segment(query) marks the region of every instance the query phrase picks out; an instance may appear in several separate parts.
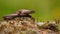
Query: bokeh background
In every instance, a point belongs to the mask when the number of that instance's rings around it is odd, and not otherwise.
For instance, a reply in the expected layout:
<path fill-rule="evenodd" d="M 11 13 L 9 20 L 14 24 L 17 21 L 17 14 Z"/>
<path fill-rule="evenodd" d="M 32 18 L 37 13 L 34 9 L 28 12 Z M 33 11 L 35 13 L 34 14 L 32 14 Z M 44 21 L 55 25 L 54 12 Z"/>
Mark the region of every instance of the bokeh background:
<path fill-rule="evenodd" d="M 21 9 L 31 9 L 35 11 L 35 13 L 31 15 L 36 19 L 47 20 L 56 19 L 54 18 L 59 19 L 60 19 L 60 0 L 0 0 L 0 21 L 4 15 L 14 13 L 18 10 Z"/>

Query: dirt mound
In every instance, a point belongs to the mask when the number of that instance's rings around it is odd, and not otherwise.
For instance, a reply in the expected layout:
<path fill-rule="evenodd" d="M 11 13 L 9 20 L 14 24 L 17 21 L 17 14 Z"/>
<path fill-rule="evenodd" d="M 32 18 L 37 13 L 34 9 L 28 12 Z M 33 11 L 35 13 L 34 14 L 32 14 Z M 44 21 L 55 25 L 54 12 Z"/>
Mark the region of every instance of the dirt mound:
<path fill-rule="evenodd" d="M 9 20 L 8 22 L 6 21 L 2 21 L 0 24 L 0 34 L 58 34 L 58 31 L 56 32 L 52 30 L 48 29 L 43 29 L 45 28 L 39 29 L 38 27 L 40 26 L 37 26 L 37 25 L 34 21 L 33 19 L 27 17 L 23 18 L 18 18 L 20 17 L 16 18 L 13 20 Z M 26 19 L 25 20 L 25 18 L 26 18 Z M 23 19 L 23 20 L 22 21 L 22 19 Z"/>

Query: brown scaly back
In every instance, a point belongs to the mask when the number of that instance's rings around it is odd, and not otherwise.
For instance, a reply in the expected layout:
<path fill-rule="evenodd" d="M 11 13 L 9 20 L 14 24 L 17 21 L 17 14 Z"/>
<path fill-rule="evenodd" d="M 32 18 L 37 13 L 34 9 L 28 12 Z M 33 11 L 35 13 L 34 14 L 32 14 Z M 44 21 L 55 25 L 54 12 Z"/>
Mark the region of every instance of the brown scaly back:
<path fill-rule="evenodd" d="M 17 17 L 25 17 L 34 18 L 28 14 L 34 13 L 34 11 L 32 10 L 21 9 L 23 10 L 19 10 L 15 13 L 17 14 L 12 14 L 6 15 L 2 18 L 5 20 L 11 20 Z"/>
<path fill-rule="evenodd" d="M 2 18 L 5 20 L 11 20 L 15 18 L 15 17 L 19 17 L 18 16 L 17 14 L 8 14 L 10 15 L 6 15 Z"/>
<path fill-rule="evenodd" d="M 21 9 L 23 10 L 18 10 L 16 13 L 20 15 L 24 15 L 34 13 L 34 11 L 32 10 Z"/>

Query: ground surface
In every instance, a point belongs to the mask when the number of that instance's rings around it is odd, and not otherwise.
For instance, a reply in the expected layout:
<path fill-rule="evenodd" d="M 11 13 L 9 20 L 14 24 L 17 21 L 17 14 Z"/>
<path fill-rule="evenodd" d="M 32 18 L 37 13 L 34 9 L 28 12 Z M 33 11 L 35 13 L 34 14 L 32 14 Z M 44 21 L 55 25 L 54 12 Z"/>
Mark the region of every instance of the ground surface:
<path fill-rule="evenodd" d="M 39 29 L 37 25 L 34 21 L 33 19 L 29 18 L 25 19 L 26 17 L 24 19 L 22 18 L 16 18 L 13 20 L 5 21 L 1 21 L 0 24 L 0 34 L 58 34 L 58 30 L 57 32 L 47 29 L 41 28 L 43 29 Z M 23 20 L 22 21 L 22 19 L 23 19 Z"/>

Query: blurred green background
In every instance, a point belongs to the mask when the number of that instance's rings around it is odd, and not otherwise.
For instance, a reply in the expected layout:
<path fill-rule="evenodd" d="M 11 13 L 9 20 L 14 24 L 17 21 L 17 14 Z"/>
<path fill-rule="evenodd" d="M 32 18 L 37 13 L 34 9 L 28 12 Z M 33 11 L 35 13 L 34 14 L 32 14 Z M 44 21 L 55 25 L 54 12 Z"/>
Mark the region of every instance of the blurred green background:
<path fill-rule="evenodd" d="M 31 15 L 33 16 L 33 17 L 37 19 L 45 20 L 56 19 L 54 18 L 60 19 L 60 0 L 0 0 L 0 21 L 4 15 L 14 13 L 18 10 L 21 9 L 31 9 L 35 11 L 37 12 Z"/>

